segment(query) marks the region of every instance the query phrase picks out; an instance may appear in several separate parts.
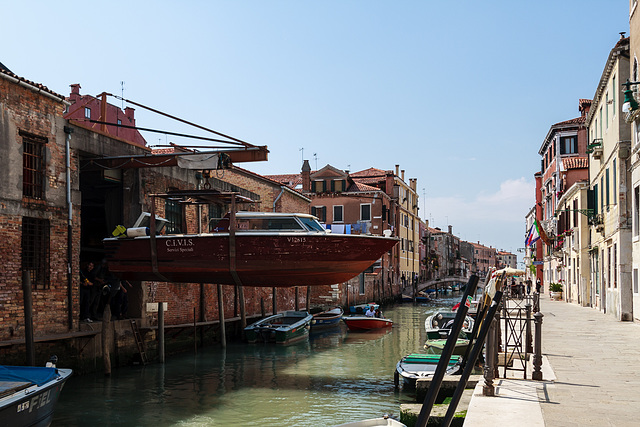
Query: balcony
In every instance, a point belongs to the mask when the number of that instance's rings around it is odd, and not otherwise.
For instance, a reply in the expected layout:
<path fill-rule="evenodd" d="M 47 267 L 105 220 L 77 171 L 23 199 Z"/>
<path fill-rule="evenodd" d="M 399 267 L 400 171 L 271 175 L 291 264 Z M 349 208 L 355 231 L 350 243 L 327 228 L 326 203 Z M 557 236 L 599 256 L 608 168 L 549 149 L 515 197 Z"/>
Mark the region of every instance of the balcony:
<path fill-rule="evenodd" d="M 603 142 L 602 138 L 593 138 L 592 143 L 587 146 L 586 154 L 592 154 L 593 158 L 595 159 L 599 159 L 602 157 L 603 151 Z"/>

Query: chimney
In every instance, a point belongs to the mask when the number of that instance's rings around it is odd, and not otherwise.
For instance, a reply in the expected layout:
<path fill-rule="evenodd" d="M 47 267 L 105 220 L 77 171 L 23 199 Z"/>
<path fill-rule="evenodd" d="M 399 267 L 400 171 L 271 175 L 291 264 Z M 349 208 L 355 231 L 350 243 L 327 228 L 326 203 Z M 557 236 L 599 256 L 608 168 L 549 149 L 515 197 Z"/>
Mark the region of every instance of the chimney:
<path fill-rule="evenodd" d="M 80 93 L 80 88 L 81 88 L 80 84 L 74 84 L 70 85 L 71 89 L 72 89 L 71 92 L 72 95 L 79 95 Z"/>
<path fill-rule="evenodd" d="M 401 178 L 403 182 L 405 178 L 405 170 L 401 170 Z"/>
<path fill-rule="evenodd" d="M 126 107 L 124 111 L 125 112 L 125 116 L 129 119 L 129 121 L 133 123 L 135 122 L 134 117 L 134 113 L 135 109 L 130 107 Z"/>
<path fill-rule="evenodd" d="M 304 192 L 310 192 L 311 190 L 311 185 L 310 172 L 311 170 L 310 165 L 308 159 L 303 161 L 301 177 L 302 181 L 302 188 Z"/>
<path fill-rule="evenodd" d="M 399 174 L 399 166 L 397 163 L 395 166 L 395 175 L 398 176 Z"/>
<path fill-rule="evenodd" d="M 448 230 L 449 234 L 452 234 L 452 225 L 448 225 Z"/>

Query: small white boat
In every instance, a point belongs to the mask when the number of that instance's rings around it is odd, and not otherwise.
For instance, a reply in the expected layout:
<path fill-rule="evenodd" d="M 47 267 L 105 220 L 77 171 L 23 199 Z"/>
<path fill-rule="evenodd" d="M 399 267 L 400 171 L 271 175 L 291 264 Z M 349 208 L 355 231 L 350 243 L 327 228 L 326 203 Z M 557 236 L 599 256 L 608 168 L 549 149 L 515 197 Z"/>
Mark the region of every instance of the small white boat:
<path fill-rule="evenodd" d="M 426 329 L 428 339 L 442 339 L 447 338 L 451 329 L 457 313 L 453 311 L 441 311 L 435 313 L 427 318 L 425 321 L 425 331 Z M 463 323 L 460 335 L 460 338 L 467 339 L 472 333 L 474 321 L 473 318 L 467 315 Z"/>
<path fill-rule="evenodd" d="M 387 416 L 378 418 L 359 421 L 342 424 L 333 427 L 406 427 L 406 425 L 402 423 Z"/>

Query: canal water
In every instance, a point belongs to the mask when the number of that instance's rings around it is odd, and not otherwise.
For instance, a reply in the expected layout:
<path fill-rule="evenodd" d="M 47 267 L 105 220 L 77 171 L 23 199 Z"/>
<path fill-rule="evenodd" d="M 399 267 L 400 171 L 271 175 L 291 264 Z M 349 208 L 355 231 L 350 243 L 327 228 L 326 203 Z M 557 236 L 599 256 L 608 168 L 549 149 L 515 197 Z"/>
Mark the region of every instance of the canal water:
<path fill-rule="evenodd" d="M 393 328 L 380 331 L 362 332 L 349 332 L 344 325 L 321 333 L 312 333 L 308 340 L 290 345 L 229 343 L 225 350 L 212 345 L 199 350 L 197 354 L 170 355 L 165 363 L 115 369 L 110 377 L 99 374 L 72 377 L 62 391 L 52 426 L 304 426 L 328 426 L 390 414 L 399 415 L 400 403 L 413 403 L 415 396 L 409 392 L 394 390 L 394 370 L 399 359 L 409 353 L 422 351 L 425 338 L 424 322 L 429 313 L 449 308 L 460 301 L 461 293 L 450 293 L 427 304 L 399 304 L 385 309 L 384 314 L 395 322 Z"/>

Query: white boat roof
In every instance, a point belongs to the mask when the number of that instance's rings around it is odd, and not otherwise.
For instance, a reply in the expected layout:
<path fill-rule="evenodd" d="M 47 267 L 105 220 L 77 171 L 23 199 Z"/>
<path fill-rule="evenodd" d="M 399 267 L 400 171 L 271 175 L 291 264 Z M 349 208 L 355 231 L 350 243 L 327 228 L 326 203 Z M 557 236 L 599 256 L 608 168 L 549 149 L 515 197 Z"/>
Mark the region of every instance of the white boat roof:
<path fill-rule="evenodd" d="M 317 217 L 309 214 L 303 213 L 292 213 L 270 212 L 258 212 L 240 211 L 236 213 L 236 218 L 253 218 L 272 217 L 276 218 L 289 217 L 303 217 L 315 219 L 317 220 Z"/>

